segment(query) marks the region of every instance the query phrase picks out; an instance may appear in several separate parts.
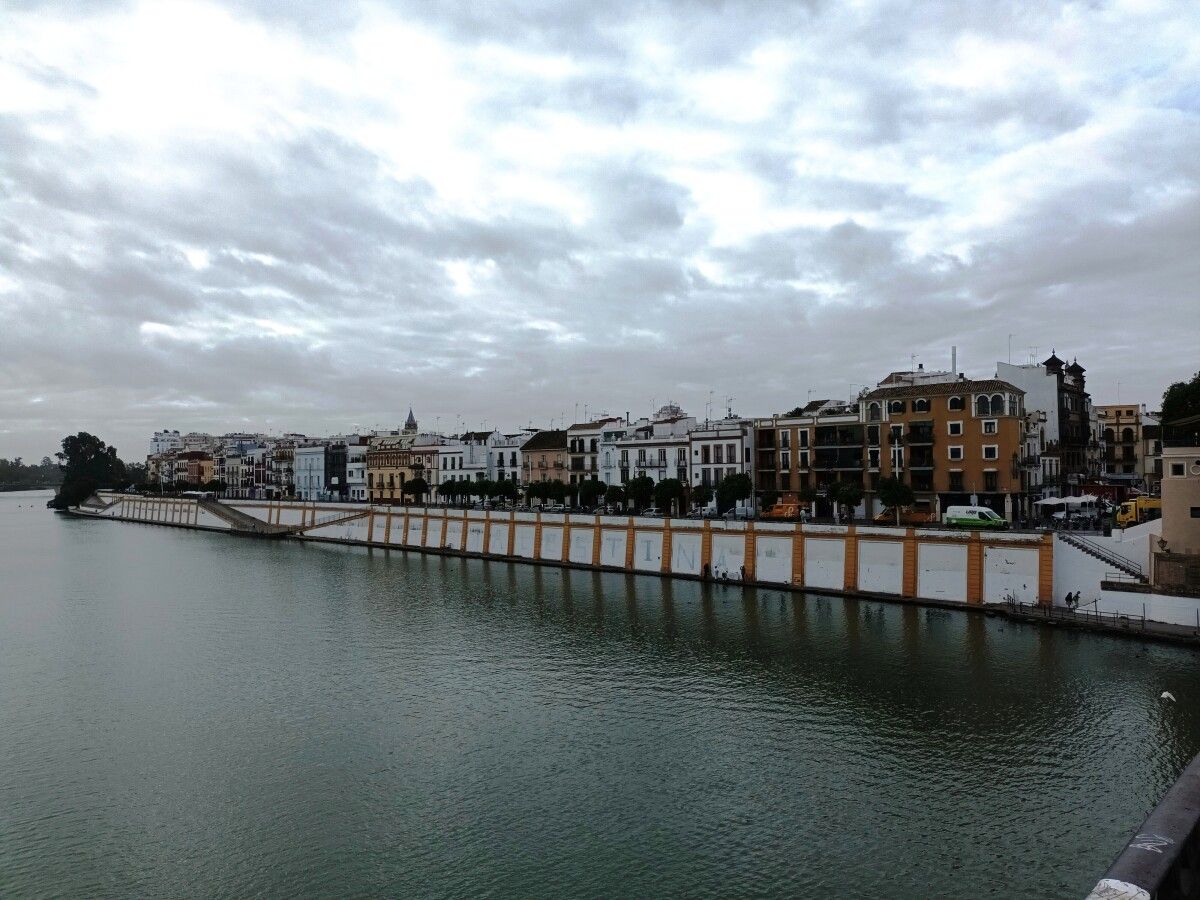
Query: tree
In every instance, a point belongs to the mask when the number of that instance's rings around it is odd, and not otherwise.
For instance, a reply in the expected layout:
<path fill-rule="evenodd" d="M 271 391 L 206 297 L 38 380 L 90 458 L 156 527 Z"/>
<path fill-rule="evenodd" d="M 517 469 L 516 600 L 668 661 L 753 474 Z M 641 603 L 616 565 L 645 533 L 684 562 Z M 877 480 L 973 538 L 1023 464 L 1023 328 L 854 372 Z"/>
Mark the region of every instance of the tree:
<path fill-rule="evenodd" d="M 624 505 L 626 498 L 625 489 L 619 485 L 613 485 L 608 487 L 605 493 L 605 498 L 608 505 L 614 505 L 620 508 Z"/>
<path fill-rule="evenodd" d="M 1169 386 L 1163 396 L 1161 415 L 1161 420 L 1165 425 L 1173 421 L 1190 416 L 1200 414 L 1200 371 L 1188 382 L 1176 382 Z"/>
<path fill-rule="evenodd" d="M 655 504 L 661 512 L 670 516 L 674 511 L 676 501 L 681 505 L 684 498 L 684 485 L 678 478 L 666 478 L 659 481 L 653 488 L 653 495 Z"/>
<path fill-rule="evenodd" d="M 851 481 L 838 481 L 830 484 L 828 488 L 828 497 L 834 505 L 836 519 L 837 508 L 839 504 L 848 507 L 851 511 L 862 501 L 863 493 L 861 485 Z"/>
<path fill-rule="evenodd" d="M 691 500 L 692 504 L 698 507 L 706 507 L 711 503 L 714 493 L 710 486 L 701 484 L 693 488 L 691 492 Z"/>
<path fill-rule="evenodd" d="M 561 480 L 556 479 L 546 482 L 546 497 L 551 500 L 557 503 L 562 503 L 565 499 L 567 495 L 567 487 Z"/>
<path fill-rule="evenodd" d="M 629 480 L 626 484 L 626 494 L 629 500 L 634 506 L 635 511 L 640 513 L 645 506 L 650 502 L 654 489 L 654 482 L 649 476 L 639 475 Z"/>
<path fill-rule="evenodd" d="M 885 477 L 879 483 L 878 490 L 881 501 L 888 508 L 895 512 L 896 526 L 900 526 L 900 517 L 902 508 L 911 506 L 915 501 L 915 494 L 910 485 L 895 477 Z"/>
<path fill-rule="evenodd" d="M 579 485 L 579 492 L 580 504 L 586 508 L 591 508 L 595 506 L 600 498 L 604 496 L 608 488 L 608 485 L 593 478 L 585 481 Z"/>
<path fill-rule="evenodd" d="M 761 501 L 763 510 L 767 510 L 772 509 L 778 501 L 778 493 L 773 490 L 768 490 L 763 492 Z"/>
<path fill-rule="evenodd" d="M 495 486 L 494 495 L 499 499 L 515 502 L 519 497 L 519 488 L 517 483 L 512 480 L 505 479 L 495 482 Z"/>
<path fill-rule="evenodd" d="M 737 473 L 722 479 L 717 485 L 716 492 L 718 511 L 724 513 L 735 507 L 738 501 L 747 499 L 753 495 L 753 483 L 749 475 L 742 473 Z"/>
<path fill-rule="evenodd" d="M 126 479 L 125 466 L 119 458 L 115 447 L 109 447 L 100 439 L 86 432 L 63 438 L 61 451 L 56 454 L 63 477 L 62 485 L 51 504 L 55 509 L 64 509 L 78 505 L 99 488 L 124 487 Z"/>
<path fill-rule="evenodd" d="M 803 414 L 803 407 L 797 406 L 782 415 L 785 417 L 795 417 L 799 416 Z"/>
<path fill-rule="evenodd" d="M 423 477 L 417 476 L 407 481 L 403 488 L 403 493 L 411 494 L 416 502 L 420 502 L 420 500 L 429 490 L 428 484 Z"/>

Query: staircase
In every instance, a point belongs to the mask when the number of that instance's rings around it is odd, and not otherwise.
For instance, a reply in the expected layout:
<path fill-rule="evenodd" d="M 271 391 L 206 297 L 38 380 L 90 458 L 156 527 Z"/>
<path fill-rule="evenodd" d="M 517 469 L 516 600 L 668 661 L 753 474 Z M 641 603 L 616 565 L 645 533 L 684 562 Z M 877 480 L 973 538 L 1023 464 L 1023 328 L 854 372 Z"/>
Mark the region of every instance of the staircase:
<path fill-rule="evenodd" d="M 1141 566 L 1082 536 L 1068 532 L 1058 532 L 1057 538 L 1085 553 L 1098 559 L 1122 573 L 1135 579 L 1142 584 L 1148 584 L 1148 578 L 1144 573 Z"/>
<path fill-rule="evenodd" d="M 213 515 L 230 524 L 233 531 L 243 533 L 266 537 L 281 537 L 290 533 L 291 529 L 287 526 L 270 524 L 238 510 L 220 503 L 214 500 L 198 500 L 199 506 Z"/>

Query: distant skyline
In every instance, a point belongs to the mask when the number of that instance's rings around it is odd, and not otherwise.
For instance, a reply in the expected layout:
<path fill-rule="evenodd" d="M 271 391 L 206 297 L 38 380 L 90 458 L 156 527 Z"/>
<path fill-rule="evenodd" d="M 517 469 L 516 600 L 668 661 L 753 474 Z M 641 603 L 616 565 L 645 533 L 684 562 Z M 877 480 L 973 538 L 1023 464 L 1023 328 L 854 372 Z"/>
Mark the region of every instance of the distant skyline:
<path fill-rule="evenodd" d="M 1200 369 L 1200 23 L 1188 2 L 985 3 L 653 2 L 631 5 L 542 0 L 465 4 L 424 2 L 16 2 L 0 15 L 0 457 L 42 458 L 69 432 L 92 430 L 132 460 L 146 453 L 153 430 L 295 430 L 313 435 L 400 425 L 411 404 L 423 426 L 513 429 L 584 411 L 644 415 L 671 399 L 701 419 L 712 391 L 713 413 L 768 414 L 823 397 L 844 397 L 915 361 L 948 369 L 952 344 L 968 377 L 989 377 L 999 361 L 1057 354 L 1085 365 L 1094 403 L 1158 403 L 1166 386 Z"/>

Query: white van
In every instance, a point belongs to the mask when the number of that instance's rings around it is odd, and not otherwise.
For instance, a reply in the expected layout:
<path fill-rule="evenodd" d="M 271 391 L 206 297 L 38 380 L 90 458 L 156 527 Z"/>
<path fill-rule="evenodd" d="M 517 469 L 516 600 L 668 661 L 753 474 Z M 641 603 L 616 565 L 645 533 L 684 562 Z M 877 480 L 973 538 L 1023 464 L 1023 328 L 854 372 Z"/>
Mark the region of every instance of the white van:
<path fill-rule="evenodd" d="M 989 529 L 1003 529 L 1009 527 L 1009 522 L 989 508 L 980 506 L 949 506 L 943 514 L 942 523 L 950 527 Z"/>

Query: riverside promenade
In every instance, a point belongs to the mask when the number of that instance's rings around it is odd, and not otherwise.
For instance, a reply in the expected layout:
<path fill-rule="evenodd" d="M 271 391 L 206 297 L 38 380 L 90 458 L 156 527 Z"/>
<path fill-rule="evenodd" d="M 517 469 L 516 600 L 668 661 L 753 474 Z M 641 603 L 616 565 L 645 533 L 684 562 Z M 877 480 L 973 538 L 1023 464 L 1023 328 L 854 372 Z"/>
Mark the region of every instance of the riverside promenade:
<path fill-rule="evenodd" d="M 1142 605 L 1111 613 L 1085 608 L 1073 612 L 1057 601 L 1056 555 L 1078 552 L 1045 532 L 991 533 L 868 526 L 706 520 L 352 504 L 165 498 L 103 493 L 75 512 L 82 516 L 260 536 L 495 559 L 532 564 L 616 571 L 780 589 L 819 592 L 982 612 L 1045 626 L 1095 631 L 1140 639 L 1189 644 L 1200 642 L 1200 630 L 1186 622 L 1157 620 Z"/>

